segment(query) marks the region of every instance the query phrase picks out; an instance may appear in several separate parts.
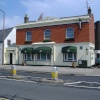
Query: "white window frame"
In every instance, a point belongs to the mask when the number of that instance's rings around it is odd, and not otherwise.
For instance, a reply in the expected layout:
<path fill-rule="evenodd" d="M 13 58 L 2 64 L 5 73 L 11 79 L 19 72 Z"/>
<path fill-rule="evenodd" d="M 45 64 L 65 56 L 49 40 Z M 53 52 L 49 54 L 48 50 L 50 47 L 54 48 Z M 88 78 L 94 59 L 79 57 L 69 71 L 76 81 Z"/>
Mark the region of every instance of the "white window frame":
<path fill-rule="evenodd" d="M 50 53 L 46 53 L 45 52 L 46 58 L 47 59 L 42 59 L 42 53 L 40 53 L 37 54 L 36 55 L 36 60 L 43 61 L 50 61 L 51 59 L 51 54 L 50 54 L 50 58 L 49 60 L 47 55 Z M 39 60 L 37 57 L 38 57 L 38 54 L 39 54 L 40 58 L 39 56 Z"/>
<path fill-rule="evenodd" d="M 33 60 L 33 54 L 31 53 L 24 53 L 24 60 Z M 27 56 L 30 54 L 30 57 Z"/>
<path fill-rule="evenodd" d="M 73 27 L 69 27 L 67 28 L 66 29 L 66 39 L 73 38 L 74 38 L 74 29 Z M 73 34 L 73 37 L 68 37 L 68 34 L 70 34 Z M 68 28 L 69 29 L 73 29 L 72 32 L 72 33 L 71 32 L 71 31 L 68 33 Z"/>
<path fill-rule="evenodd" d="M 72 58 L 69 58 L 68 55 L 69 53 L 63 53 L 63 57 L 64 61 L 77 61 L 77 54 L 75 53 L 71 53 L 72 54 Z M 76 58 L 75 60 L 75 56 L 76 54 Z"/>
<path fill-rule="evenodd" d="M 32 32 L 31 31 L 27 31 L 26 34 L 26 41 L 32 41 Z M 28 33 L 31 33 L 29 37 L 28 34 Z"/>
<path fill-rule="evenodd" d="M 44 40 L 50 40 L 51 36 L 51 33 L 50 29 L 46 29 L 45 31 L 44 29 Z M 46 38 L 46 30 L 47 32 L 49 30 L 50 31 L 50 35 L 49 36 L 47 35 L 49 38 Z"/>

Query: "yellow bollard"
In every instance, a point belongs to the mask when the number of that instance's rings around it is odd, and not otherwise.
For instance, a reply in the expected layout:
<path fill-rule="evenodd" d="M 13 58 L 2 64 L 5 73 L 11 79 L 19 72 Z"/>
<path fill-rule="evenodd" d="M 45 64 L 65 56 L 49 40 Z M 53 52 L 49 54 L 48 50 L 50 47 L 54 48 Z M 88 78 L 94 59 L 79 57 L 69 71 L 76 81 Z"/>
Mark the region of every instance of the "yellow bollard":
<path fill-rule="evenodd" d="M 57 67 L 53 67 L 52 70 L 52 78 L 54 79 L 58 79 L 58 68 Z"/>
<path fill-rule="evenodd" d="M 11 66 L 11 72 L 10 70 L 11 75 L 16 75 L 16 68 L 13 64 L 13 66 Z"/>

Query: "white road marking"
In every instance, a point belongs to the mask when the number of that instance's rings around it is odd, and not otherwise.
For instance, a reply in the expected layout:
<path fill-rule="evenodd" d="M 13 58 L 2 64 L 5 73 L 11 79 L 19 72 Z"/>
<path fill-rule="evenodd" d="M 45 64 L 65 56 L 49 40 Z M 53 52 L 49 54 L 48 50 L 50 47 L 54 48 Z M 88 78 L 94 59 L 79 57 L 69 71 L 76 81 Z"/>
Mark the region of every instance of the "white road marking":
<path fill-rule="evenodd" d="M 100 84 L 99 82 L 89 82 L 85 81 L 81 81 L 79 82 L 91 83 Z"/>
<path fill-rule="evenodd" d="M 0 76 L 0 78 L 4 77 L 3 78 L 7 76 Z"/>
<path fill-rule="evenodd" d="M 83 82 L 86 83 L 91 84 L 95 84 L 100 85 L 100 83 L 96 82 L 91 82 L 81 81 L 77 81 L 79 82 L 66 83 L 63 84 L 67 86 L 78 87 L 87 88 L 96 89 L 100 89 L 100 86 L 94 87 L 90 85 L 91 86 L 87 86 L 83 84 L 84 85 L 78 85 L 78 84 Z"/>
<path fill-rule="evenodd" d="M 38 82 L 32 81 L 28 81 L 22 80 L 12 79 L 4 78 L 0 78 L 0 79 L 7 80 L 15 81 L 24 82 L 32 83 L 36 83 Z"/>
<path fill-rule="evenodd" d="M 64 85 L 68 85 L 80 83 L 82 82 L 80 81 L 76 82 L 74 82 L 68 83 L 64 83 Z"/>
<path fill-rule="evenodd" d="M 11 99 L 1 98 L 0 99 L 1 100 L 9 100 Z"/>
<path fill-rule="evenodd" d="M 30 77 L 33 78 L 43 78 L 41 77 Z"/>

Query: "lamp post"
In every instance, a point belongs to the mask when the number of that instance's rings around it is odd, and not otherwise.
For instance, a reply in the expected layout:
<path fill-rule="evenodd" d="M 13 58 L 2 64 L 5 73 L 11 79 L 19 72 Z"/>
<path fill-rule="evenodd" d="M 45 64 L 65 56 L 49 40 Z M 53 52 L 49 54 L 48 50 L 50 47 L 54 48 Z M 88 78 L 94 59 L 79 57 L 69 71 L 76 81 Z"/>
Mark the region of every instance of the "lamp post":
<path fill-rule="evenodd" d="M 0 10 L 3 14 L 3 29 L 2 40 L 3 40 L 2 43 L 2 65 L 4 65 L 4 43 L 5 31 L 5 12 L 4 11 L 0 9 Z"/>

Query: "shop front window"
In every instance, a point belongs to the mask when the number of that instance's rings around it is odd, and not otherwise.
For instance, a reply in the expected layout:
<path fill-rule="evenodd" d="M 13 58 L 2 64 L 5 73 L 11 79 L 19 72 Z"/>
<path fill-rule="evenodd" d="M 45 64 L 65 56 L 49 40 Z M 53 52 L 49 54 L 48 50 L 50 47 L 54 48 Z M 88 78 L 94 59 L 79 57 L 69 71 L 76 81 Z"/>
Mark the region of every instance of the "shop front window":
<path fill-rule="evenodd" d="M 74 53 L 68 52 L 70 53 L 65 53 L 63 54 L 64 58 L 64 61 L 76 61 L 76 53 Z"/>
<path fill-rule="evenodd" d="M 38 53 L 36 57 L 37 57 L 37 60 L 43 60 L 41 61 L 46 60 L 51 60 L 51 54 L 49 53 Z"/>

